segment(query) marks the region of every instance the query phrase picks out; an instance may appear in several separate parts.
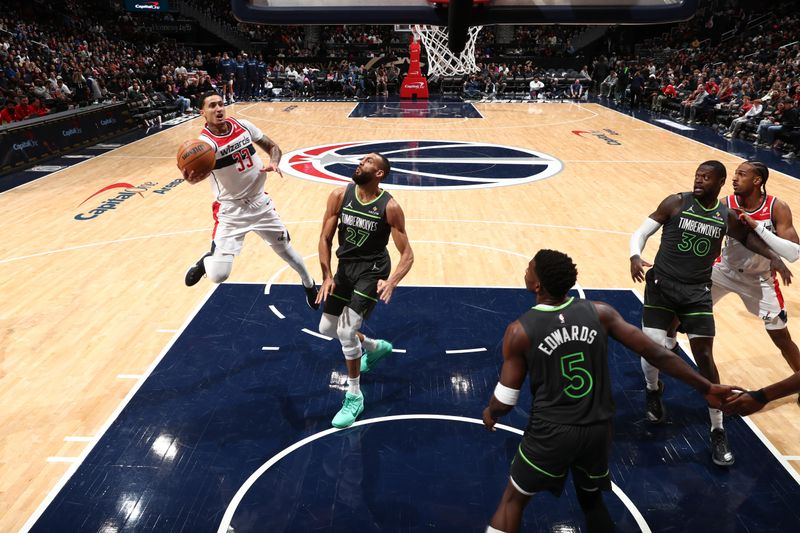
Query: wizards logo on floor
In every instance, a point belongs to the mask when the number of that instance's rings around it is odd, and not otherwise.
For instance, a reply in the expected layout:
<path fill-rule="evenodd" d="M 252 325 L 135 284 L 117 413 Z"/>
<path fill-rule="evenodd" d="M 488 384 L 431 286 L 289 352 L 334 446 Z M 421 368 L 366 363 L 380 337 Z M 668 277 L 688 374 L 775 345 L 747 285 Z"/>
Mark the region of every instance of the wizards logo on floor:
<path fill-rule="evenodd" d="M 485 143 L 441 140 L 383 140 L 338 143 L 295 150 L 283 156 L 280 166 L 281 170 L 304 179 L 337 185 L 351 182 L 352 175 L 360 161 L 366 155 L 373 152 L 382 153 L 391 162 L 391 172 L 381 185 L 387 189 L 463 189 L 484 188 L 517 185 L 549 178 L 562 170 L 563 164 L 553 156 L 523 148 Z"/>

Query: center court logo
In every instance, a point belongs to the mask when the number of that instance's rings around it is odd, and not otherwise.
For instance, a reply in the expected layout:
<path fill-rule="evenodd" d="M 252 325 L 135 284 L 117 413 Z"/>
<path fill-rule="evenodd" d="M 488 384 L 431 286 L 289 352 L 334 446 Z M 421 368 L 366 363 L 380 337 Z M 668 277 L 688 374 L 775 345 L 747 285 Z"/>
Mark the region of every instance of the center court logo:
<path fill-rule="evenodd" d="M 295 150 L 284 155 L 280 165 L 281 170 L 308 180 L 338 185 L 352 182 L 352 174 L 363 157 L 370 152 L 379 152 L 388 158 L 392 166 L 391 174 L 381 185 L 387 189 L 475 189 L 525 184 L 551 177 L 563 169 L 563 164 L 553 156 L 523 148 L 485 143 L 442 140 L 383 140 L 338 143 Z"/>

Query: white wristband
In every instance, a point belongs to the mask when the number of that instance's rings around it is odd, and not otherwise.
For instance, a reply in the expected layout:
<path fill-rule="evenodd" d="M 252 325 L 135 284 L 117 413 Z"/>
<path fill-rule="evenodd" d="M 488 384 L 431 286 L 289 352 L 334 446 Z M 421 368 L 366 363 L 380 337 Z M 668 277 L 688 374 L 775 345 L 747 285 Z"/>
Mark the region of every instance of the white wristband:
<path fill-rule="evenodd" d="M 494 392 L 494 395 L 497 400 L 506 405 L 512 406 L 516 405 L 521 391 L 507 387 L 498 382 Z"/>

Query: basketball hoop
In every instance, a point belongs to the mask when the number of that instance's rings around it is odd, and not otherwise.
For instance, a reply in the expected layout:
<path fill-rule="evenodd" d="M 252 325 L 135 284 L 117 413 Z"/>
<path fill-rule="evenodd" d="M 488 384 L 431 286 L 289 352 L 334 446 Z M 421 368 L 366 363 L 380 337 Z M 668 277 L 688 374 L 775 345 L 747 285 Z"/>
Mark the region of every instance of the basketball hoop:
<path fill-rule="evenodd" d="M 477 37 L 483 26 L 468 26 L 466 45 L 459 53 L 451 51 L 448 45 L 448 31 L 446 27 L 427 25 L 412 25 L 412 32 L 416 38 L 422 41 L 427 52 L 428 60 L 428 76 L 451 76 L 468 74 L 479 70 L 476 64 L 475 53 L 475 46 Z"/>

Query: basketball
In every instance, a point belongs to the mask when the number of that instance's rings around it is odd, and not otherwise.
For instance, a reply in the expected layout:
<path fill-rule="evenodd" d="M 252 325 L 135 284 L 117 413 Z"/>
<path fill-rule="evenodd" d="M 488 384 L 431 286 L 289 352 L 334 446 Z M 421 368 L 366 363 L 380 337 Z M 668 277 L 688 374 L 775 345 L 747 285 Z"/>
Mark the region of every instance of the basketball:
<path fill-rule="evenodd" d="M 210 145 L 198 139 L 192 139 L 184 142 L 179 148 L 177 154 L 177 162 L 178 168 L 189 172 L 194 171 L 196 176 L 199 178 L 207 176 L 214 168 L 216 160 L 215 154 Z"/>

